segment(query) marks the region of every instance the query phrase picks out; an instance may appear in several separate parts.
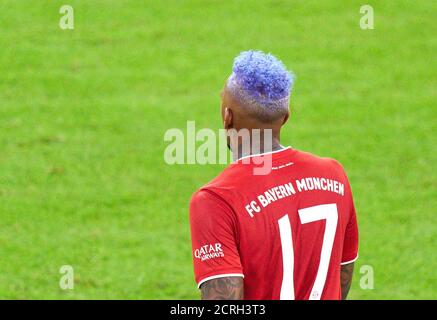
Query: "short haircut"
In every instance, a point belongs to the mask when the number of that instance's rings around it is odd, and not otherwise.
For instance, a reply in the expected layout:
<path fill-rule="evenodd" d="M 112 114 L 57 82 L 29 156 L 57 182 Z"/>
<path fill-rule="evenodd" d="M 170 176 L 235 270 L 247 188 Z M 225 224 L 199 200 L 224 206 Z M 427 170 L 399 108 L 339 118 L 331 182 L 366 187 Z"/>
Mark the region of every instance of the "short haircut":
<path fill-rule="evenodd" d="M 294 75 L 286 69 L 283 63 L 271 54 L 267 54 L 260 51 L 255 51 L 251 50 L 242 52 L 235 58 L 233 66 L 233 71 L 227 82 L 226 87 L 234 97 L 245 107 L 246 107 L 251 115 L 264 122 L 270 122 L 278 119 L 289 111 L 289 102 L 291 90 L 294 79 Z"/>

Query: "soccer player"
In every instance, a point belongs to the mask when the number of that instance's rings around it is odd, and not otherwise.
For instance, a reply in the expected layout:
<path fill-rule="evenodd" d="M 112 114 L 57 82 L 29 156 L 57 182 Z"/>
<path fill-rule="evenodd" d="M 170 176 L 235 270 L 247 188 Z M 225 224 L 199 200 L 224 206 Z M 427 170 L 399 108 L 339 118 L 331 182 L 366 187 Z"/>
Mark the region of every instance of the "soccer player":
<path fill-rule="evenodd" d="M 289 102 L 293 76 L 278 59 L 271 55 L 256 51 L 245 51 L 234 60 L 233 72 L 227 80 L 221 95 L 221 113 L 225 130 L 271 131 L 268 143 L 257 142 L 260 153 L 244 154 L 241 150 L 241 136 L 228 135 L 228 145 L 238 158 L 217 177 L 194 194 L 190 204 L 190 220 L 195 277 L 203 299 L 345 299 L 350 287 L 354 265 L 358 252 L 358 229 L 350 185 L 342 166 L 336 161 L 280 145 L 280 130 L 289 118 Z M 254 169 L 264 160 L 272 163 L 268 174 L 255 174 Z"/>

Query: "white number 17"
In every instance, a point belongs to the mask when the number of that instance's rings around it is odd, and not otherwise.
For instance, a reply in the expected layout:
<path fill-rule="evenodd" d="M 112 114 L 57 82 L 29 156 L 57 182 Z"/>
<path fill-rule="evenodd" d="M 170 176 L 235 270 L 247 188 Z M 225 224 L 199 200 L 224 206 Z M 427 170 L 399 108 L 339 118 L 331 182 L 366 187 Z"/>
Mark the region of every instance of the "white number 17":
<path fill-rule="evenodd" d="M 326 279 L 338 221 L 338 213 L 336 204 L 325 204 L 297 210 L 302 224 L 310 223 L 321 220 L 326 220 L 325 232 L 324 234 L 319 266 L 316 277 L 309 299 L 312 300 L 317 300 L 321 298 Z M 283 277 L 280 295 L 280 300 L 294 300 L 295 296 L 294 287 L 294 253 L 291 226 L 288 214 L 278 220 L 281 241 L 283 262 Z"/>

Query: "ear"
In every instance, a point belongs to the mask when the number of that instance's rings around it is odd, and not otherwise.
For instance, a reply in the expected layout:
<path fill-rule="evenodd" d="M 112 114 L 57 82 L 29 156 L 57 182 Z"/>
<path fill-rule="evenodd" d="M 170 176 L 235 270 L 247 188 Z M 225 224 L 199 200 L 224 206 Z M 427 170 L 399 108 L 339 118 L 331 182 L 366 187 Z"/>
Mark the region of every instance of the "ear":
<path fill-rule="evenodd" d="M 228 130 L 233 128 L 233 115 L 232 111 L 229 107 L 225 107 L 224 113 L 223 124 L 224 129 Z"/>
<path fill-rule="evenodd" d="M 288 111 L 283 120 L 282 126 L 283 125 L 288 121 L 288 120 L 290 116 L 290 112 Z"/>

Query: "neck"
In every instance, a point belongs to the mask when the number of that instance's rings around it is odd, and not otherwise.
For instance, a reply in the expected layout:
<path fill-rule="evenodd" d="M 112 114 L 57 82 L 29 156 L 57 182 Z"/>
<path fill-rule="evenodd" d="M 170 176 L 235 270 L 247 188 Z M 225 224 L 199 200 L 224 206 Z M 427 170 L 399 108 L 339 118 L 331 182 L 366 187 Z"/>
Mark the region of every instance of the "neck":
<path fill-rule="evenodd" d="M 262 140 L 258 143 L 250 143 L 246 145 L 239 143 L 236 148 L 231 148 L 233 153 L 233 157 L 234 161 L 235 161 L 243 157 L 259 154 L 271 152 L 280 150 L 285 148 L 280 144 L 279 138 L 273 137 L 270 143 L 266 143 Z"/>

